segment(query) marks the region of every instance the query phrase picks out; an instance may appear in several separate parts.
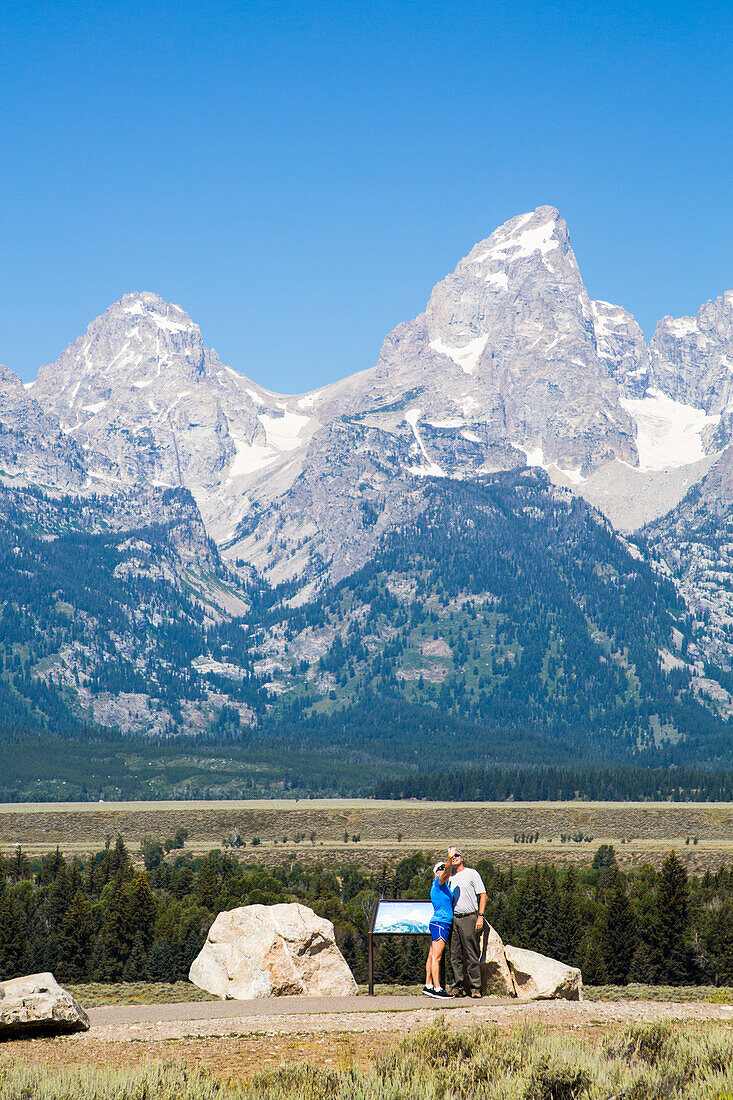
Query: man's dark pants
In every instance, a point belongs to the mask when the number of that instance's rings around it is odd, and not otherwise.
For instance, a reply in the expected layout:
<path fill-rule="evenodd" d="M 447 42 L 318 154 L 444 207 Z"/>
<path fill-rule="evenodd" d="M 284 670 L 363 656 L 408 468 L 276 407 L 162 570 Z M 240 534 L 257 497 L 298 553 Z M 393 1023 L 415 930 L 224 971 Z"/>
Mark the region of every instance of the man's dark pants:
<path fill-rule="evenodd" d="M 469 988 L 481 991 L 480 951 L 480 935 L 475 929 L 477 913 L 454 917 L 450 937 L 450 958 L 453 975 L 453 987 L 458 989 Z"/>

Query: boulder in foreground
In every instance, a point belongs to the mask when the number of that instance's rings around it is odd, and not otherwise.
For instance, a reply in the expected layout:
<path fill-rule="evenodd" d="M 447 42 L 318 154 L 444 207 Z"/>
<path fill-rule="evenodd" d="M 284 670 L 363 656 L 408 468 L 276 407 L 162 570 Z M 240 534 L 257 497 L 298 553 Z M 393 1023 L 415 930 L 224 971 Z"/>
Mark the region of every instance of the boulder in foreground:
<path fill-rule="evenodd" d="M 335 941 L 333 924 L 317 915 L 303 904 L 288 904 L 244 906 L 219 914 L 211 927 L 205 944 L 190 968 L 189 978 L 193 984 L 225 999 L 245 1000 L 284 995 L 341 996 L 357 994 L 357 987 L 352 974 Z"/>
<path fill-rule="evenodd" d="M 41 973 L 0 982 L 0 1038 L 11 1038 L 15 1035 L 23 1035 L 31 1032 L 48 1034 L 88 1030 L 90 1025 L 89 1017 L 76 1000 L 58 984 L 52 973 Z"/>
<path fill-rule="evenodd" d="M 513 997 L 517 996 L 513 978 L 505 956 L 505 947 L 500 937 L 493 927 L 489 925 L 488 934 L 484 940 L 484 949 L 482 953 L 481 969 L 482 991 L 486 994 Z"/>
<path fill-rule="evenodd" d="M 582 1000 L 582 977 L 579 969 L 532 951 L 521 949 L 506 945 L 504 951 L 514 982 L 518 998 L 527 1000 L 557 998 L 578 1001 Z"/>

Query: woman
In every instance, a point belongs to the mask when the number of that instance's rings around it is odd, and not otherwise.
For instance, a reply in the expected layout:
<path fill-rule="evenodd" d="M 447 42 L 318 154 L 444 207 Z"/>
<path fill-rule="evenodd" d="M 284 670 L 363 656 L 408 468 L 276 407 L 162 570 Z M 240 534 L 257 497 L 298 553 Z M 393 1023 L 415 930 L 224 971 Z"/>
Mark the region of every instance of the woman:
<path fill-rule="evenodd" d="M 440 985 L 440 961 L 449 938 L 453 917 L 453 894 L 448 882 L 452 870 L 451 849 L 448 860 L 436 863 L 433 870 L 434 879 L 431 887 L 430 898 L 433 905 L 433 916 L 429 924 L 431 936 L 431 945 L 426 964 L 426 983 L 422 993 L 435 998 L 449 998 L 450 994 Z"/>

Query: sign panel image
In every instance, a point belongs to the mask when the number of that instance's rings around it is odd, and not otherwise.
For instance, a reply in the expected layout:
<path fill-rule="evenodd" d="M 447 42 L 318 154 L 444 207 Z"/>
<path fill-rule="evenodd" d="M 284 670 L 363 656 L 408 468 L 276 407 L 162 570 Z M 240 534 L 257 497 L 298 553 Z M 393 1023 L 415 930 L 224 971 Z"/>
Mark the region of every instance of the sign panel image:
<path fill-rule="evenodd" d="M 433 907 L 431 901 L 398 901 L 382 900 L 377 903 L 371 931 L 374 934 L 388 933 L 399 934 L 427 934 L 429 930 L 429 923 L 433 914 Z"/>

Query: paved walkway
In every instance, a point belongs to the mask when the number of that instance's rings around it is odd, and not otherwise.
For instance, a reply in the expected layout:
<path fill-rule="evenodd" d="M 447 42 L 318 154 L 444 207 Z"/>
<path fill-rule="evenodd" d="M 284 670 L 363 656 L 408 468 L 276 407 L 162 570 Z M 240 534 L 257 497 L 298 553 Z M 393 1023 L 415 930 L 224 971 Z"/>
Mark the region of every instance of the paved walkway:
<path fill-rule="evenodd" d="M 311 1034 L 321 1032 L 355 1032 L 377 1031 L 400 1035 L 429 1023 L 437 1013 L 447 1013 L 457 1026 L 480 1024 L 505 1027 L 529 1020 L 555 1027 L 581 1028 L 593 1025 L 652 1021 L 658 1019 L 733 1022 L 733 1005 L 645 1001 L 623 1002 L 582 1002 L 552 1001 L 523 1003 L 512 999 L 486 998 L 479 1002 L 464 1000 L 438 1001 L 422 996 L 363 996 L 314 998 L 300 997 L 269 998 L 246 1002 L 228 1001 L 189 1002 L 176 1004 L 100 1007 L 90 1011 L 91 1031 L 70 1037 L 67 1041 L 83 1042 L 91 1039 L 118 1042 L 261 1034 Z"/>
<path fill-rule="evenodd" d="M 440 1010 L 465 1008 L 471 1003 L 466 999 L 437 1000 L 426 996 L 385 995 L 325 997 L 288 996 L 265 998 L 248 1001 L 204 1001 L 143 1005 L 110 1005 L 89 1010 L 89 1015 L 94 1025 L 139 1023 L 147 1021 L 202 1020 L 217 1018 L 244 1018 L 270 1016 L 298 1015 L 317 1016 L 346 1013 L 378 1013 L 388 1011 Z M 512 998 L 487 997 L 477 1004 L 517 1005 L 517 1001 Z"/>

